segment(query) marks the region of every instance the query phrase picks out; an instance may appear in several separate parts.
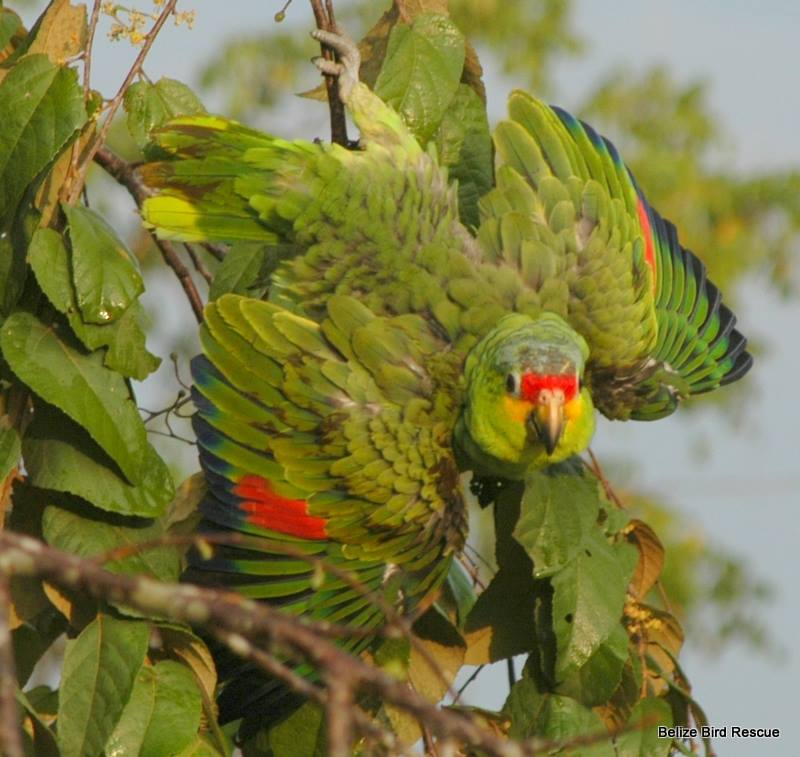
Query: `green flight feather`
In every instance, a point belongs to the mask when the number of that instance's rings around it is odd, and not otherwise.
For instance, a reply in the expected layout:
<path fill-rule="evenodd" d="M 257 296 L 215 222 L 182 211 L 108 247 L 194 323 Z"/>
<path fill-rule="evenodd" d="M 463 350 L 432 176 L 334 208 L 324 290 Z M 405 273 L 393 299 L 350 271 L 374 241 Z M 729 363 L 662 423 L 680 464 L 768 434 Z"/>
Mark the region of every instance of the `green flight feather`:
<path fill-rule="evenodd" d="M 703 263 L 679 244 L 675 229 L 652 208 L 613 145 L 585 123 L 522 92 L 514 92 L 509 103 L 510 120 L 498 125 L 494 139 L 503 164 L 497 172 L 497 186 L 481 201 L 483 223 L 477 235 L 490 259 L 519 264 L 520 274 L 528 286 L 539 289 L 539 304 L 546 310 L 561 312 L 573 328 L 585 338 L 591 350 L 586 372 L 595 405 L 609 417 L 651 420 L 671 413 L 683 397 L 708 391 L 742 377 L 752 364 L 743 336 L 734 329 L 735 317 L 721 301 L 718 290 L 707 279 Z M 526 195 L 527 210 L 520 208 L 521 181 L 533 190 Z M 517 235 L 501 234 L 512 218 Z M 526 226 L 518 217 L 526 214 L 535 223 Z M 553 286 L 553 279 L 566 283 L 566 289 Z M 517 249 L 526 253 L 508 251 L 504 245 Z"/>
<path fill-rule="evenodd" d="M 444 577 L 451 557 L 463 544 L 466 521 L 450 440 L 458 409 L 457 362 L 442 356 L 442 343 L 423 319 L 413 316 L 378 318 L 352 298 L 337 296 L 330 299 L 327 318 L 318 324 L 270 303 L 227 294 L 208 306 L 201 336 L 204 353 L 193 361 L 193 397 L 198 411 L 193 420 L 209 491 L 201 506 L 208 530 L 241 530 L 255 540 L 240 547 L 219 547 L 211 558 L 194 553 L 188 578 L 205 583 L 222 583 L 249 597 L 277 602 L 291 611 L 368 630 L 385 621 L 381 607 L 363 593 L 374 592 L 407 611 L 425 599 Z M 318 557 L 331 566 L 348 572 L 363 589 L 359 592 L 334 572 L 322 575 L 280 545 Z M 252 691 L 242 698 L 241 682 L 233 684 L 221 701 L 224 718 L 237 717 L 252 699 Z M 355 650 L 364 645 L 361 634 L 347 644 Z"/>

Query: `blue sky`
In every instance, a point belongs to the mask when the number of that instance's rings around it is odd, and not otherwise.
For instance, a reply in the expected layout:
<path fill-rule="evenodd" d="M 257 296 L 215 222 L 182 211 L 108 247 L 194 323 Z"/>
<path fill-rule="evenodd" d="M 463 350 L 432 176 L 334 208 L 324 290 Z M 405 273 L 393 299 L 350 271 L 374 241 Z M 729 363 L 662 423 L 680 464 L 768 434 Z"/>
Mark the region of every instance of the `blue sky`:
<path fill-rule="evenodd" d="M 745 556 L 752 568 L 775 585 L 778 593 L 764 620 L 787 653 L 779 665 L 733 646 L 716 662 L 697 655 L 689 639 L 683 661 L 713 726 L 779 727 L 784 736 L 778 741 L 716 743 L 722 756 L 795 755 L 800 741 L 796 710 L 800 664 L 794 646 L 800 603 L 797 586 L 800 486 L 798 467 L 796 380 L 800 366 L 796 349 L 800 304 L 780 302 L 764 282 L 752 281 L 736 294 L 742 330 L 767 344 L 769 351 L 749 376 L 744 427 L 734 428 L 712 411 L 701 410 L 688 419 L 671 418 L 654 424 L 599 424 L 595 448 L 603 460 L 625 459 L 631 465 L 637 485 L 670 492 L 671 500 L 688 518 L 700 523 L 713 540 Z M 788 0 L 673 0 L 668 3 L 621 0 L 612 3 L 584 0 L 575 3 L 576 28 L 589 45 L 586 56 L 559 64 L 555 71 L 558 92 L 566 93 L 565 106 L 574 106 L 600 77 L 614 66 L 636 73 L 662 62 L 684 82 L 700 78 L 709 82 L 712 106 L 731 138 L 720 153 L 740 171 L 800 167 L 800 103 L 798 33 L 800 26 L 800 3 Z M 181 6 L 197 10 L 196 30 L 166 28 L 145 69 L 152 78 L 166 75 L 192 82 L 206 50 L 213 50 L 220 35 L 267 26 L 280 2 L 194 0 Z M 126 44 L 111 45 L 99 37 L 93 84 L 107 94 L 115 91 L 134 54 Z M 305 134 L 325 134 L 325 111 L 315 104 L 299 101 L 290 108 Z M 484 702 L 497 704 L 505 690 L 505 670 L 482 676 L 470 690 Z M 311 19 L 303 0 L 296 0 L 289 12 L 295 17 Z M 503 113 L 503 93 L 489 102 L 495 118 Z M 700 463 L 694 454 L 699 439 L 710 451 Z M 500 78 L 486 65 L 490 92 Z M 317 80 L 309 66 L 309 87 Z M 159 290 L 153 304 L 166 296 Z"/>

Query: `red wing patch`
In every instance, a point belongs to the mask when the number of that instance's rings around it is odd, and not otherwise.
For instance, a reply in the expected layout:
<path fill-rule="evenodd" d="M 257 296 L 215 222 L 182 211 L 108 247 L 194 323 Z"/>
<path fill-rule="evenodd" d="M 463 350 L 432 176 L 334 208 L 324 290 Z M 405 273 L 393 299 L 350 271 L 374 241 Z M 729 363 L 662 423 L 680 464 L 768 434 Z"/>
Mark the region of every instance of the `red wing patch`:
<path fill-rule="evenodd" d="M 653 289 L 656 290 L 656 279 L 657 275 L 653 235 L 649 220 L 649 217 L 643 201 L 640 196 L 637 206 L 638 215 L 644 236 L 645 244 L 645 260 L 651 269 L 653 277 Z"/>
<path fill-rule="evenodd" d="M 236 495 L 242 498 L 241 509 L 247 516 L 247 521 L 252 524 L 289 535 L 312 540 L 327 539 L 326 527 L 326 519 L 309 515 L 307 500 L 286 498 L 275 492 L 270 481 L 257 475 L 247 475 L 232 489 Z"/>

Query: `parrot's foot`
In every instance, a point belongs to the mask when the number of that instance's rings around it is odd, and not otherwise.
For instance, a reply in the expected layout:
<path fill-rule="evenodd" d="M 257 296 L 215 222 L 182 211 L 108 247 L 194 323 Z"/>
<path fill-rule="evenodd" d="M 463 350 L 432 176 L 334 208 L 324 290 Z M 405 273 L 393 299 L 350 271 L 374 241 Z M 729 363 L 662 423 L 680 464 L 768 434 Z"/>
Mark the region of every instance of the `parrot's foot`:
<path fill-rule="evenodd" d="M 338 77 L 339 89 L 339 94 L 343 103 L 347 104 L 351 92 L 359 80 L 360 60 L 360 55 L 357 45 L 344 34 L 317 29 L 310 34 L 313 38 L 335 50 L 339 56 L 339 62 L 331 61 L 321 57 L 314 58 L 313 62 L 322 73 Z"/>

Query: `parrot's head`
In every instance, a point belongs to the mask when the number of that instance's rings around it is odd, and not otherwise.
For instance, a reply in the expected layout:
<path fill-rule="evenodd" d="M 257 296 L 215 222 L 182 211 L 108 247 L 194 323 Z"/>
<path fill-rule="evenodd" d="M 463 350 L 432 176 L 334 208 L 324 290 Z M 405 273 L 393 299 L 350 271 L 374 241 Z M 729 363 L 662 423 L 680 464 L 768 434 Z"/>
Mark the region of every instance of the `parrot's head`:
<path fill-rule="evenodd" d="M 582 337 L 557 315 L 545 314 L 535 319 L 519 314 L 506 315 L 470 352 L 465 367 L 466 397 L 459 428 L 469 439 L 460 441 L 469 455 L 479 458 L 479 467 L 497 467 L 498 474 L 507 475 L 517 467 L 520 472 L 532 465 L 545 465 L 561 461 L 587 448 L 594 430 L 594 410 L 589 390 L 583 386 L 583 373 L 589 349 Z"/>

